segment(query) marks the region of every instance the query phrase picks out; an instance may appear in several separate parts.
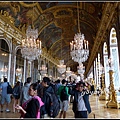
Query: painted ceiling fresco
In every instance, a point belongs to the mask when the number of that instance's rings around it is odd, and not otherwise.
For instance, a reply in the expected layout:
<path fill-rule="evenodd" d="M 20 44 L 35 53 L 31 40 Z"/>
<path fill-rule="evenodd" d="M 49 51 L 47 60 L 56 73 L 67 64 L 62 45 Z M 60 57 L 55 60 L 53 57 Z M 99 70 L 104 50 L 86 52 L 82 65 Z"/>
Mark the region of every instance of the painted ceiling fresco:
<path fill-rule="evenodd" d="M 49 50 L 52 45 L 58 40 L 61 39 L 61 35 L 62 31 L 61 28 L 55 26 L 54 22 L 53 24 L 50 25 L 45 28 L 42 32 L 39 37 L 43 42 L 42 41 L 43 46 L 44 46 Z"/>
<path fill-rule="evenodd" d="M 74 5 L 76 3 L 74 2 L 61 2 L 63 1 L 59 2 L 60 1 L 56 2 L 41 2 L 40 5 L 43 11 L 44 10 L 45 10 L 49 8 L 61 5 Z"/>
<path fill-rule="evenodd" d="M 70 54 L 68 57 L 68 53 L 70 52 L 70 48 L 69 43 L 73 40 L 74 36 L 78 31 L 78 19 L 77 6 L 77 2 L 63 2 L 65 1 L 57 2 L 32 2 L 28 1 L 30 2 L 0 2 L 0 9 L 1 13 L 5 15 L 8 14 L 8 15 L 12 20 L 13 18 L 13 24 L 19 29 L 24 32 L 27 28 L 28 25 L 32 25 L 33 24 L 37 29 L 38 27 L 39 35 L 40 40 L 41 38 L 42 43 L 42 47 L 46 47 L 47 51 L 51 51 L 52 55 L 56 58 L 61 59 L 61 39 L 62 41 L 62 57 L 65 61 L 65 63 L 70 63 L 68 64 L 72 66 L 77 64 L 71 60 L 71 58 Z M 81 32 L 85 35 L 85 39 L 89 41 L 89 49 L 91 50 L 93 46 L 95 38 L 98 28 L 102 14 L 103 4 L 105 3 L 101 2 L 80 2 L 79 5 L 79 14 L 80 28 Z"/>

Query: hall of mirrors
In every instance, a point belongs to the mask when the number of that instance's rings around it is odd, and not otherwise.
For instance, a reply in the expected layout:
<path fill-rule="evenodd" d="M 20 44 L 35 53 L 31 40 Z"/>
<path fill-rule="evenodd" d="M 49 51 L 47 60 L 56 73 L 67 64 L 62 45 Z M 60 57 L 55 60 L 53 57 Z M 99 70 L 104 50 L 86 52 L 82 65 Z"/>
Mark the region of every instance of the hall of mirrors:
<path fill-rule="evenodd" d="M 25 83 L 27 77 L 32 77 L 32 82 L 37 82 L 37 80 L 43 81 L 41 79 L 45 76 L 51 77 L 49 78 L 54 81 L 58 79 L 62 80 L 63 79 L 67 79 L 67 81 L 78 81 L 82 79 L 93 85 L 94 85 L 96 91 L 101 89 L 101 94 L 99 97 L 100 100 L 107 100 L 108 102 L 106 103 L 107 107 L 114 107 L 118 108 L 119 106 L 119 100 L 120 94 L 119 96 L 120 86 L 120 69 L 119 60 L 120 62 L 119 55 L 119 32 L 118 27 L 119 21 L 115 21 L 115 18 L 112 19 L 108 29 L 106 31 L 106 36 L 101 39 L 102 43 L 99 47 L 102 49 L 102 53 L 98 51 L 93 63 L 91 65 L 89 70 L 88 70 L 86 75 L 82 76 L 76 71 L 71 74 L 67 77 L 66 72 L 62 73 L 62 74 L 58 72 L 57 67 L 58 63 L 59 65 L 59 60 L 56 58 L 51 57 L 51 55 L 49 51 L 48 53 L 46 47 L 42 48 L 42 53 L 34 60 L 30 60 L 22 56 L 21 49 L 22 49 L 21 42 L 21 41 L 23 34 L 20 29 L 19 29 L 12 24 L 11 23 L 12 19 L 8 20 L 5 20 L 6 18 L 5 14 L 0 14 L 0 82 L 3 82 L 3 78 L 6 77 L 13 87 L 17 81 L 24 83 Z M 104 25 L 100 25 L 103 26 L 104 29 Z M 91 52 L 90 50 L 91 54 L 94 54 Z"/>

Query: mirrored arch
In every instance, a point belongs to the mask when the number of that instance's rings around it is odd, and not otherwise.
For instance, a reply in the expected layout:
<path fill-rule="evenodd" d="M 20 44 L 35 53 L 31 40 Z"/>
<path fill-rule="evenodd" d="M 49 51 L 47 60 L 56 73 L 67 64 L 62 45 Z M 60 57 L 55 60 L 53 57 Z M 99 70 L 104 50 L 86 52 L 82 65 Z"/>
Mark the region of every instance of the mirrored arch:
<path fill-rule="evenodd" d="M 113 66 L 114 75 L 113 73 L 114 78 L 113 76 L 114 80 L 113 79 L 114 83 L 114 86 L 116 90 L 120 88 L 120 77 L 119 73 L 120 75 L 119 68 L 119 59 L 118 48 L 118 44 L 117 40 L 118 40 L 116 36 L 116 32 L 115 28 L 112 28 L 110 32 L 110 56 L 112 60 L 113 64 L 112 62 Z"/>
<path fill-rule="evenodd" d="M 7 79 L 8 75 L 8 69 L 9 57 L 9 52 L 10 54 L 9 49 L 8 43 L 3 39 L 0 39 L 0 81 L 3 81 L 3 78 L 6 77 Z"/>

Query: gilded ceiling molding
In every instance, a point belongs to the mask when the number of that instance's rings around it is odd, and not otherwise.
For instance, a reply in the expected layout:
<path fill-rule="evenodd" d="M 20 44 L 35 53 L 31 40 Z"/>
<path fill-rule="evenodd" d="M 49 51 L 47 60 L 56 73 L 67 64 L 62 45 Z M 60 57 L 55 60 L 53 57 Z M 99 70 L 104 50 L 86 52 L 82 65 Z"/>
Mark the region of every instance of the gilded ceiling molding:
<path fill-rule="evenodd" d="M 43 12 L 38 2 L 33 3 L 29 4 L 23 2 L 19 2 L 22 6 L 30 8 L 29 7 L 33 8 L 32 7 L 38 6 L 37 7 L 41 14 Z"/>
<path fill-rule="evenodd" d="M 0 6 L 6 6 L 10 5 L 10 2 L 6 2 L 8 1 L 4 2 L 0 2 Z"/>
<path fill-rule="evenodd" d="M 59 65 L 59 60 L 54 58 L 48 53 L 46 49 L 42 49 L 42 53 L 41 56 L 45 58 L 52 63 L 56 65 Z"/>
<path fill-rule="evenodd" d="M 11 8 L 13 12 L 16 16 L 16 13 L 20 11 L 20 4 L 19 6 L 18 2 L 0 2 L 0 7 L 4 7 L 2 6 L 6 7 L 10 7 L 10 10 Z"/>
<path fill-rule="evenodd" d="M 71 5 L 61 5 L 59 6 L 55 6 L 45 9 L 43 12 L 56 11 L 58 9 L 65 9 L 69 7 L 70 8 L 76 8 L 76 4 L 75 6 Z"/>
<path fill-rule="evenodd" d="M 28 4 L 24 2 L 19 1 L 21 2 L 19 2 L 22 6 L 27 7 L 35 7 L 37 4 L 37 2 L 34 3 L 34 0 L 33 3 L 32 1 L 30 5 L 30 3 Z"/>
<path fill-rule="evenodd" d="M 0 28 L 2 32 L 3 30 L 4 34 L 8 35 L 7 34 L 13 38 L 20 44 L 23 37 L 24 36 L 26 35 L 24 34 L 20 31 L 20 30 L 15 27 L 13 23 L 12 24 L 9 18 L 9 15 L 5 14 L 1 14 L 0 12 Z"/>
<path fill-rule="evenodd" d="M 107 2 L 105 5 L 104 9 L 103 14 L 100 25 L 98 29 L 97 35 L 96 36 L 94 45 L 91 52 L 93 54 L 91 54 L 89 59 L 87 68 L 86 69 L 86 74 L 85 72 L 86 76 L 88 72 L 89 72 L 90 68 L 92 65 L 94 61 L 96 55 L 98 51 L 100 44 L 101 46 L 101 42 L 102 42 L 105 35 L 106 31 L 108 28 L 112 19 L 114 16 L 115 11 L 116 7 L 120 4 L 117 2 L 112 2 L 114 3 Z"/>
<path fill-rule="evenodd" d="M 43 14 L 43 12 L 42 8 L 41 8 L 39 3 L 37 1 L 37 6 L 41 14 L 42 12 Z"/>
<path fill-rule="evenodd" d="M 72 17 L 73 15 L 73 11 L 72 10 L 68 8 L 69 9 L 64 9 L 62 8 L 57 10 L 53 13 L 55 18 L 65 17 L 64 18 L 67 16 L 68 17 Z"/>

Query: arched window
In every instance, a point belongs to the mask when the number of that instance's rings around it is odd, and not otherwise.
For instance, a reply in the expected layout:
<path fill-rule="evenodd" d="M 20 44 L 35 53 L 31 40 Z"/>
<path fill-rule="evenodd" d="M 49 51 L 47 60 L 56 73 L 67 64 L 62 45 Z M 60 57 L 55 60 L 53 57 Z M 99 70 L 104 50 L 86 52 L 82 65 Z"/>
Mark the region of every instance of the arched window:
<path fill-rule="evenodd" d="M 103 49 L 103 53 L 104 65 L 105 79 L 105 85 L 107 90 L 109 86 L 110 85 L 109 76 L 109 69 L 107 64 L 108 62 L 108 51 L 106 42 L 104 42 Z"/>
<path fill-rule="evenodd" d="M 112 81 L 114 81 L 114 85 L 115 89 L 119 89 L 120 85 L 120 77 L 119 72 L 120 74 L 119 69 L 119 61 L 118 46 L 117 41 L 116 32 L 115 28 L 112 28 L 110 34 L 110 53 L 113 63 L 113 67 L 114 75 L 113 73 L 114 78 L 113 76 L 114 80 Z"/>
<path fill-rule="evenodd" d="M 96 70 L 96 61 L 94 61 L 94 76 L 93 76 L 95 81 L 95 85 L 97 85 L 97 80 L 96 82 L 97 77 L 96 73 L 97 75 Z"/>
<path fill-rule="evenodd" d="M 100 87 L 100 53 L 98 53 L 97 60 L 97 68 L 98 80 L 98 87 Z"/>
<path fill-rule="evenodd" d="M 98 76 L 98 58 L 96 58 L 95 61 L 95 71 L 94 69 L 95 81 L 96 87 L 99 87 Z"/>

